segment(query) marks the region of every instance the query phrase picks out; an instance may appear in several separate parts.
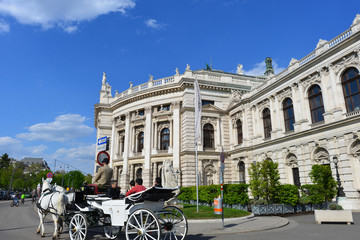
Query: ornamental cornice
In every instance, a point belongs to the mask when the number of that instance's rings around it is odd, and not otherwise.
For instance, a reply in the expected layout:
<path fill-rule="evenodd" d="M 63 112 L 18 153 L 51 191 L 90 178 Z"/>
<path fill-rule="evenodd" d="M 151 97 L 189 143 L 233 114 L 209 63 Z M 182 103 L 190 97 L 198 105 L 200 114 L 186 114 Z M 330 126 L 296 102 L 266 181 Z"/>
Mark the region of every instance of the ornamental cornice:
<path fill-rule="evenodd" d="M 139 111 L 137 109 L 136 112 L 133 112 L 132 115 L 131 119 L 132 121 L 145 119 L 145 115 L 139 115 Z"/>
<path fill-rule="evenodd" d="M 131 123 L 131 127 L 133 127 L 144 126 L 145 124 L 145 120 L 137 120 L 132 122 Z"/>
<path fill-rule="evenodd" d="M 289 153 L 286 158 L 285 163 L 286 165 L 291 167 L 293 168 L 298 167 L 298 161 L 296 155 L 292 153 Z"/>
<path fill-rule="evenodd" d="M 352 54 L 346 57 L 345 56 L 338 61 L 333 64 L 332 63 L 332 68 L 336 76 L 338 76 L 342 70 L 349 66 L 359 66 L 359 58 L 357 58 L 355 53 L 352 53 Z"/>
<path fill-rule="evenodd" d="M 240 101 L 242 99 L 242 95 L 247 92 L 241 90 L 237 90 L 231 89 L 231 100 L 236 101 Z"/>
<path fill-rule="evenodd" d="M 115 126 L 117 127 L 121 127 L 119 126 L 125 125 L 125 121 L 120 119 L 122 118 L 120 117 L 116 117 L 115 120 Z"/>

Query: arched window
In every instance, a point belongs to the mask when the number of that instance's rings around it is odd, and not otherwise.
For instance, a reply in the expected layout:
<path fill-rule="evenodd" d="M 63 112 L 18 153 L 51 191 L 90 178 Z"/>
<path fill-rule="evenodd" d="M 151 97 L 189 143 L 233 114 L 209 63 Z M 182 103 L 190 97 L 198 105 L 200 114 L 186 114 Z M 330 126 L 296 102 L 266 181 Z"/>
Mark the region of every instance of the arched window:
<path fill-rule="evenodd" d="M 214 148 L 214 129 L 212 125 L 210 124 L 205 124 L 203 128 L 203 132 L 204 148 Z"/>
<path fill-rule="evenodd" d="M 160 150 L 168 150 L 169 145 L 170 133 L 169 129 L 167 128 L 165 128 L 161 131 L 160 136 Z"/>
<path fill-rule="evenodd" d="M 324 107 L 323 102 L 321 89 L 318 85 L 314 85 L 309 89 L 308 96 L 309 100 L 312 123 L 315 123 L 324 121 L 323 115 L 324 113 Z"/>
<path fill-rule="evenodd" d="M 264 131 L 264 135 L 265 139 L 271 138 L 271 133 L 272 129 L 271 122 L 270 110 L 267 108 L 263 110 L 263 119 Z"/>
<path fill-rule="evenodd" d="M 295 121 L 294 112 L 292 100 L 290 98 L 286 98 L 283 102 L 283 109 L 285 126 L 285 130 L 286 132 L 295 130 L 294 129 L 294 123 Z"/>
<path fill-rule="evenodd" d="M 240 120 L 237 120 L 236 124 L 237 132 L 237 136 L 238 144 L 242 144 L 243 138 L 242 124 Z"/>
<path fill-rule="evenodd" d="M 359 72 L 356 68 L 352 67 L 345 71 L 343 75 L 342 76 L 342 83 L 345 100 L 347 111 L 348 112 L 349 112 L 360 109 L 360 77 Z"/>
<path fill-rule="evenodd" d="M 245 163 L 242 161 L 240 161 L 238 165 L 239 171 L 239 182 L 241 183 L 245 183 Z"/>
<path fill-rule="evenodd" d="M 138 135 L 138 143 L 137 152 L 142 152 L 142 150 L 144 146 L 144 133 L 142 132 L 141 131 Z"/>

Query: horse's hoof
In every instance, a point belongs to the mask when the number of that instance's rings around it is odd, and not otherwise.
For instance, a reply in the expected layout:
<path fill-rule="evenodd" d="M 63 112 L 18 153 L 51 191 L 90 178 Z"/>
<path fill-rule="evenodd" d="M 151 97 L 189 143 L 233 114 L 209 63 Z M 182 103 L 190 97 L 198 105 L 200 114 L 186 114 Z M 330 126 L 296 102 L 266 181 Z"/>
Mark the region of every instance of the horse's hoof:
<path fill-rule="evenodd" d="M 41 237 L 45 237 L 45 236 L 44 232 L 42 235 L 41 233 Z"/>
<path fill-rule="evenodd" d="M 40 230 L 38 230 L 37 229 L 36 234 L 39 234 L 40 232 Z"/>

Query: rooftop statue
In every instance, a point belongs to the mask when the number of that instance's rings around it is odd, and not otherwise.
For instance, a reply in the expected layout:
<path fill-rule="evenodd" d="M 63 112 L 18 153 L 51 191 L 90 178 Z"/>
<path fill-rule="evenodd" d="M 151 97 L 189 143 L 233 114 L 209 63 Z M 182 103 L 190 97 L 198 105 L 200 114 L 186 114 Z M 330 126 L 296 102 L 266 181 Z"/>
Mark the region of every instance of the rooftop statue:
<path fill-rule="evenodd" d="M 130 86 L 131 89 L 133 86 L 132 82 L 129 82 Z"/>
<path fill-rule="evenodd" d="M 190 66 L 191 65 L 187 64 L 186 69 L 186 71 L 190 71 Z"/>
<path fill-rule="evenodd" d="M 179 74 L 179 69 L 177 67 L 175 70 L 177 77 Z"/>
<path fill-rule="evenodd" d="M 237 67 L 237 74 L 243 75 L 244 74 L 243 65 L 242 64 L 238 64 Z"/>
<path fill-rule="evenodd" d="M 153 81 L 153 77 L 150 73 L 149 76 L 149 81 Z"/>
<path fill-rule="evenodd" d="M 103 73 L 102 84 L 105 84 L 106 80 L 106 75 L 104 71 Z"/>

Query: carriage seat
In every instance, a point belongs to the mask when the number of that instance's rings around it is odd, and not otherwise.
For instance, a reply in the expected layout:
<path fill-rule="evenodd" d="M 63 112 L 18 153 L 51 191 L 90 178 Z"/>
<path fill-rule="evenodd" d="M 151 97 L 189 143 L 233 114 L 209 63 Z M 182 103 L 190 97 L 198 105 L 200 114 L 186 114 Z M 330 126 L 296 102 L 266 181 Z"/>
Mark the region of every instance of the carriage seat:
<path fill-rule="evenodd" d="M 87 195 L 91 195 L 106 194 L 107 190 L 110 186 L 111 185 L 100 185 L 94 184 L 90 184 L 85 187 L 84 188 L 84 193 Z"/>
<path fill-rule="evenodd" d="M 145 201 L 159 202 L 157 201 L 167 201 L 172 198 L 176 195 L 176 190 L 180 189 L 178 188 L 169 188 L 151 187 L 141 192 L 133 194 L 125 198 L 127 204 L 142 202 Z"/>

